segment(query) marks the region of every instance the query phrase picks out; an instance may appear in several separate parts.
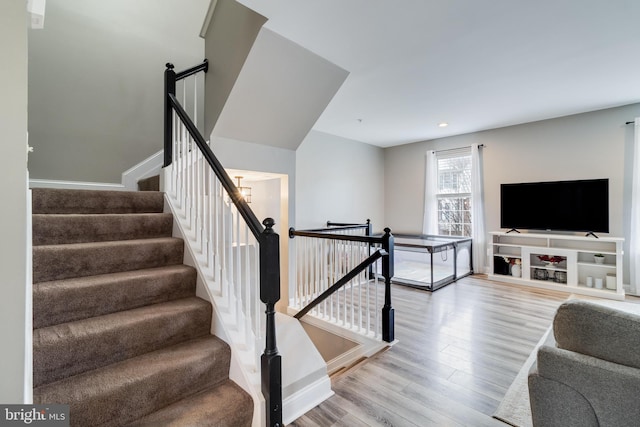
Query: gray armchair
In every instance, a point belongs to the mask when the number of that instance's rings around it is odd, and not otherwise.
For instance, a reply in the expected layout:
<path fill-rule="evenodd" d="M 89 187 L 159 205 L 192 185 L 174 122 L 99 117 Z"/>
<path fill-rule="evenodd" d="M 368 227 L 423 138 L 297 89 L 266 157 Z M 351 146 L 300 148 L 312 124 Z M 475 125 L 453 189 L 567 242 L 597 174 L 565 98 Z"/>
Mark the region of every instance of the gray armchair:
<path fill-rule="evenodd" d="M 614 308 L 615 303 L 594 303 L 581 300 L 570 300 L 559 307 L 553 322 L 553 336 L 539 348 L 536 362 L 530 370 L 528 381 L 533 423 L 537 427 L 555 426 L 570 427 L 609 426 L 613 427 L 640 426 L 640 305 L 623 303 Z"/>

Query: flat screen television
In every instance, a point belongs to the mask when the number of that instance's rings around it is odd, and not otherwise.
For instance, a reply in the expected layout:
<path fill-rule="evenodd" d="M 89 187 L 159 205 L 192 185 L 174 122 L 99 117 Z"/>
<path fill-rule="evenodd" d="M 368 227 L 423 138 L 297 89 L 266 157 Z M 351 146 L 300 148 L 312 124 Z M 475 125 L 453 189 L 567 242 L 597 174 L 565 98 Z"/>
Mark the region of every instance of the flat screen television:
<path fill-rule="evenodd" d="M 591 179 L 587 180 L 557 181 L 501 184 L 501 228 L 514 229 L 584 232 L 609 232 L 609 216 L 608 179 Z"/>

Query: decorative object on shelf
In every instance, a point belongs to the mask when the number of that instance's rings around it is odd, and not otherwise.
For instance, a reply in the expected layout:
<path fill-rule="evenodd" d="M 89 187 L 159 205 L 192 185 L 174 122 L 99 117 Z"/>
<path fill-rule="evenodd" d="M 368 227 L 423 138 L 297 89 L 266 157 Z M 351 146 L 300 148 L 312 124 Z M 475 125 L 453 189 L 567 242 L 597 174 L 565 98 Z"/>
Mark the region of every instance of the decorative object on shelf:
<path fill-rule="evenodd" d="M 614 274 L 607 274 L 606 279 L 606 288 L 610 290 L 615 290 L 616 288 L 617 283 L 616 282 L 616 275 Z"/>
<path fill-rule="evenodd" d="M 548 266 L 555 267 L 560 263 L 564 261 L 566 261 L 566 257 L 560 256 L 538 255 L 538 259 L 544 264 Z"/>
<path fill-rule="evenodd" d="M 516 258 L 505 256 L 502 257 L 502 258 L 508 267 L 508 272 L 506 272 L 507 275 L 511 275 L 515 277 L 521 277 L 521 264 L 522 262 L 520 258 Z M 515 267 L 515 272 L 514 270 Z"/>
<path fill-rule="evenodd" d="M 593 287 L 593 277 L 591 276 L 587 276 L 586 281 L 586 286 L 590 288 Z"/>
<path fill-rule="evenodd" d="M 521 268 L 521 264 L 520 260 L 516 260 L 516 262 L 511 268 L 511 273 L 513 277 L 521 277 L 521 272 L 522 274 Z"/>
<path fill-rule="evenodd" d="M 603 289 L 603 279 L 601 278 L 596 278 L 595 281 L 595 288 L 598 289 Z"/>
<path fill-rule="evenodd" d="M 554 282 L 561 283 L 567 283 L 567 273 L 563 271 L 555 271 L 554 274 L 553 278 Z"/>
<path fill-rule="evenodd" d="M 605 258 L 603 254 L 601 254 L 597 253 L 599 254 L 594 254 L 594 260 L 596 264 L 604 264 L 604 262 Z"/>
<path fill-rule="evenodd" d="M 539 280 L 547 280 L 549 279 L 549 275 L 547 270 L 539 268 L 535 268 L 537 269 L 534 269 L 534 279 Z"/>

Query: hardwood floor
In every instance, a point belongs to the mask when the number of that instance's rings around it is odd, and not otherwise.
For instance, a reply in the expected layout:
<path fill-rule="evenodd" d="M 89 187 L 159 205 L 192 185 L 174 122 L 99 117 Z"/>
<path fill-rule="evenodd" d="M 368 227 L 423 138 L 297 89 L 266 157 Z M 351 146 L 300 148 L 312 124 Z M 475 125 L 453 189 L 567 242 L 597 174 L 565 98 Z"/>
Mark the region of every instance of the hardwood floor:
<path fill-rule="evenodd" d="M 392 287 L 392 303 L 395 309 L 395 330 L 398 343 L 346 372 L 331 379 L 335 395 L 293 422 L 290 426 L 308 427 L 347 426 L 507 426 L 491 417 L 522 365 L 549 325 L 557 307 L 567 298 L 569 294 L 507 285 L 476 277 L 468 277 L 432 293 L 398 285 Z"/>

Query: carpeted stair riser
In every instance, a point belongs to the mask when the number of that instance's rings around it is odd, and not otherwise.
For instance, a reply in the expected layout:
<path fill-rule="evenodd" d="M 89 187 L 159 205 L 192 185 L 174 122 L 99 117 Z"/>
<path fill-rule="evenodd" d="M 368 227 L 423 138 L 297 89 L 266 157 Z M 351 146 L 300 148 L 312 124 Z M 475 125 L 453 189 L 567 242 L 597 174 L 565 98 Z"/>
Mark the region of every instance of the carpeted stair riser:
<path fill-rule="evenodd" d="M 167 346 L 210 334 L 211 304 L 201 299 L 192 297 L 145 307 L 48 327 L 35 330 L 33 336 L 33 358 L 34 362 L 33 381 L 35 386 L 59 380 L 76 374 L 94 369 Z"/>
<path fill-rule="evenodd" d="M 44 245 L 140 239 L 147 238 L 169 237 L 172 233 L 173 219 L 171 214 L 159 213 L 147 213 L 143 214 L 73 214 L 69 215 L 59 214 L 34 214 L 32 219 L 33 227 L 33 245 Z"/>
<path fill-rule="evenodd" d="M 171 214 L 163 214 L 165 196 L 158 192 L 114 192 L 75 190 L 33 189 L 33 232 L 34 392 L 34 403 L 64 403 L 70 405 L 70 426 L 115 427 L 129 424 L 139 426 L 250 426 L 253 415 L 252 398 L 229 379 L 230 350 L 227 344 L 210 334 L 212 310 L 211 305 L 195 296 L 196 270 L 183 264 L 184 241 L 171 237 L 173 225 Z"/>
<path fill-rule="evenodd" d="M 84 190 L 50 189 L 43 189 L 33 188 L 32 193 L 32 214 L 114 214 L 137 213 L 162 213 L 164 208 L 164 195 L 160 192 L 140 192 L 118 191 Z"/>
<path fill-rule="evenodd" d="M 109 427 L 126 424 L 203 390 L 227 380 L 230 360 L 230 350 L 227 344 L 213 336 L 208 336 L 143 355 L 39 387 L 34 390 L 34 403 L 64 402 L 70 405 L 70 416 L 71 426 Z M 211 420 L 207 425 L 216 425 L 217 420 Z M 251 412 L 252 406 L 243 408 L 246 412 Z"/>
<path fill-rule="evenodd" d="M 195 295 L 196 271 L 191 267 L 183 265 L 170 266 L 148 269 L 38 283 L 33 285 L 33 327 L 38 328 L 78 320 L 187 297 Z"/>
<path fill-rule="evenodd" d="M 160 191 L 160 178 L 159 174 L 154 176 L 150 177 L 139 180 L 137 184 L 139 191 Z"/>
<path fill-rule="evenodd" d="M 250 426 L 252 421 L 252 412 L 245 409 L 253 405 L 251 398 L 238 386 L 233 381 L 228 380 L 218 386 L 197 394 L 184 401 L 179 401 L 148 416 L 127 425 L 127 427 L 142 427 L 173 426 L 177 427 L 188 426 L 207 426 L 213 420 L 222 420 L 214 425 L 218 427 L 227 427 Z"/>
<path fill-rule="evenodd" d="M 159 238 L 155 239 L 128 240 L 124 241 L 33 246 L 33 283 L 77 277 L 89 276 L 179 264 L 183 262 L 183 240 L 175 238 Z"/>

